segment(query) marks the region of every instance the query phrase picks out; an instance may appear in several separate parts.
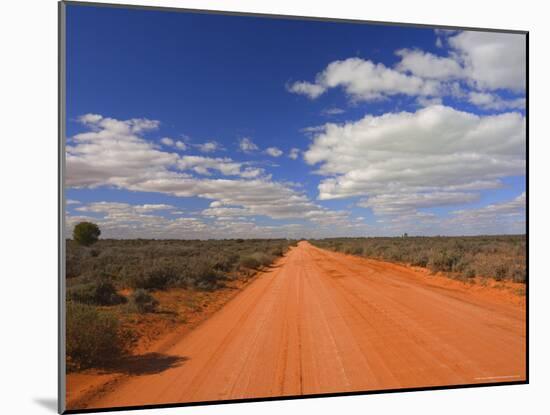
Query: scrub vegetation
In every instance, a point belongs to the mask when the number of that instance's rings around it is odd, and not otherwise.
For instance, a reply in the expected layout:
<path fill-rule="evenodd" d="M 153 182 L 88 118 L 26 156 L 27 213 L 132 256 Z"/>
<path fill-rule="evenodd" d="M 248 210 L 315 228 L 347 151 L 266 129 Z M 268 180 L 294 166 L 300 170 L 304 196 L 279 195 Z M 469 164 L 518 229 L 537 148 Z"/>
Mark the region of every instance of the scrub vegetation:
<path fill-rule="evenodd" d="M 501 235 L 497 236 L 448 237 L 408 237 L 344 238 L 334 238 L 309 241 L 318 247 L 348 254 L 409 265 L 429 268 L 433 272 L 441 272 L 453 278 L 466 279 L 477 277 L 483 277 L 492 278 L 498 281 L 509 280 L 522 283 L 526 283 L 526 235 Z"/>
<path fill-rule="evenodd" d="M 268 268 L 275 260 L 283 255 L 296 242 L 283 239 L 179 240 L 98 240 L 91 245 L 87 238 L 84 244 L 74 239 L 67 240 L 66 259 L 67 303 L 67 349 L 68 367 L 75 370 L 106 365 L 106 359 L 114 359 L 127 352 L 139 334 L 139 330 L 132 331 L 130 322 L 145 324 L 150 320 L 167 319 L 174 317 L 162 300 L 172 290 L 186 294 L 183 303 L 194 305 L 190 309 L 196 312 L 201 310 L 197 299 L 215 298 L 216 292 L 234 287 L 240 282 L 246 281 L 257 272 Z"/>

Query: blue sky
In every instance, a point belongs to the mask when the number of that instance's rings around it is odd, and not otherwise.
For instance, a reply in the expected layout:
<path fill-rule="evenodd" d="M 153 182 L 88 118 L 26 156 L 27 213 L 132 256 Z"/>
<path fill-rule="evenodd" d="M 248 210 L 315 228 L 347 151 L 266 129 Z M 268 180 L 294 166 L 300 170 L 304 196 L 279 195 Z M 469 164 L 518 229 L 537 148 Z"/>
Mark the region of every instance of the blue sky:
<path fill-rule="evenodd" d="M 98 221 L 105 236 L 119 238 L 146 237 L 169 238 L 284 237 L 366 236 L 410 234 L 435 235 L 439 234 L 524 233 L 525 229 L 525 44 L 524 35 L 450 31 L 392 26 L 291 20 L 68 5 L 67 10 L 67 230 L 80 220 Z"/>

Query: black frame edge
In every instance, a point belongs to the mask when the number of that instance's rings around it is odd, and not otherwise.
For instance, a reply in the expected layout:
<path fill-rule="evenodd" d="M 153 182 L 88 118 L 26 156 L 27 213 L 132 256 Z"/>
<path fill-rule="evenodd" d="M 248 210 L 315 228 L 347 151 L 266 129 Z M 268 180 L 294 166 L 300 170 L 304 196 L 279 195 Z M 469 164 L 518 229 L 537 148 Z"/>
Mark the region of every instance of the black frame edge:
<path fill-rule="evenodd" d="M 457 385 L 394 389 L 388 389 L 368 391 L 341 392 L 317 394 L 283 396 L 254 398 L 249 398 L 224 400 L 158 404 L 129 406 L 99 408 L 81 409 L 70 409 L 63 412 L 63 414 L 97 413 L 133 410 L 163 409 L 172 408 L 233 404 L 257 402 L 264 402 L 294 400 L 354 396 L 363 396 L 383 394 L 419 392 L 444 390 L 465 389 L 487 387 L 512 386 L 529 384 L 527 380 L 517 381 L 490 383 L 484 383 Z"/>
<path fill-rule="evenodd" d="M 66 84 L 65 67 L 66 59 L 66 3 L 62 0 L 58 5 L 58 125 L 58 212 L 58 291 L 58 362 L 57 401 L 57 410 L 60 414 L 66 412 L 66 387 L 65 328 L 65 245 L 64 231 L 65 227 L 64 200 L 65 149 L 65 126 L 66 102 L 65 98 Z"/>
<path fill-rule="evenodd" d="M 233 16 L 258 17 L 276 19 L 303 20 L 326 22 L 381 25 L 385 25 L 411 27 L 433 29 L 461 30 L 517 34 L 527 34 L 528 30 L 515 30 L 509 29 L 489 28 L 458 26 L 442 25 L 426 23 L 410 23 L 386 21 L 377 21 L 342 18 L 334 18 L 318 16 L 308 16 L 247 12 L 233 11 L 214 9 L 199 9 L 178 7 L 138 5 L 95 2 L 72 0 L 61 0 L 67 5 L 100 7 L 144 10 L 170 12 L 224 15 Z"/>

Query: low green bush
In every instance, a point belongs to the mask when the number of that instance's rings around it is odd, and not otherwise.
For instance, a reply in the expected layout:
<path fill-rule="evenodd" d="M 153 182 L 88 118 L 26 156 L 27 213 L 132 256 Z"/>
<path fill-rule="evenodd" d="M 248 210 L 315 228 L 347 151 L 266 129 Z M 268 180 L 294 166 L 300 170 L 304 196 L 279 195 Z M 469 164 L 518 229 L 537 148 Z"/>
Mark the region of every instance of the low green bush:
<path fill-rule="evenodd" d="M 100 280 L 82 284 L 71 287 L 67 290 L 67 299 L 77 302 L 90 305 L 114 305 L 122 303 L 126 301 L 125 297 L 118 294 L 112 282 L 101 279 Z"/>
<path fill-rule="evenodd" d="M 225 279 L 225 274 L 212 266 L 212 264 L 205 260 L 198 260 L 189 264 L 189 268 L 185 274 L 187 279 L 194 288 L 201 290 L 212 290 L 220 287 L 221 286 L 220 282 Z"/>
<path fill-rule="evenodd" d="M 415 256 L 411 262 L 411 265 L 416 266 L 422 267 L 426 267 L 428 265 L 429 259 L 427 255 L 423 254 L 418 254 L 420 255 Z"/>
<path fill-rule="evenodd" d="M 248 255 L 240 259 L 239 264 L 241 267 L 251 269 L 258 269 L 261 265 L 258 259 L 250 255 Z"/>
<path fill-rule="evenodd" d="M 254 252 L 253 254 L 245 256 L 240 259 L 240 266 L 245 268 L 254 269 L 258 269 L 262 267 L 269 266 L 273 262 L 275 258 L 273 255 L 267 254 L 263 252 Z"/>
<path fill-rule="evenodd" d="M 526 281 L 526 273 L 525 269 L 518 268 L 514 268 L 512 271 L 512 279 L 514 282 L 525 283 Z"/>
<path fill-rule="evenodd" d="M 134 310 L 140 313 L 150 313 L 154 312 L 157 308 L 159 303 L 149 292 L 141 288 L 134 291 L 130 297 L 130 307 Z"/>
<path fill-rule="evenodd" d="M 129 337 L 121 330 L 119 322 L 115 315 L 106 311 L 99 311 L 95 307 L 69 301 L 66 310 L 66 353 L 69 365 L 80 369 L 84 368 L 101 366 L 118 357 L 126 351 Z"/>
<path fill-rule="evenodd" d="M 501 281 L 506 277 L 507 273 L 507 268 L 504 264 L 500 264 L 495 267 L 494 276 L 494 277 L 497 281 Z"/>
<path fill-rule="evenodd" d="M 178 279 L 178 274 L 172 267 L 164 266 L 155 266 L 151 268 L 143 270 L 141 273 L 130 278 L 130 285 L 137 290 L 138 288 L 151 290 L 158 289 L 165 289 L 169 284 L 169 283 Z"/>

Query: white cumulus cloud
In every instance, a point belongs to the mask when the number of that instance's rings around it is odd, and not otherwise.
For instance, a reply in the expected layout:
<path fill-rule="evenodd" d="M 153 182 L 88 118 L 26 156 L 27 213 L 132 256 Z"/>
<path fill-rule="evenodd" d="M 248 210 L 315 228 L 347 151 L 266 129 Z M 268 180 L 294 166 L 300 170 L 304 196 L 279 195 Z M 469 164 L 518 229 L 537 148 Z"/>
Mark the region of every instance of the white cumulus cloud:
<path fill-rule="evenodd" d="M 465 69 L 466 76 L 474 86 L 480 89 L 509 89 L 521 93 L 525 92 L 526 70 L 526 46 L 525 35 L 518 34 L 464 31 L 448 39 L 450 45 L 456 52 Z"/>
<path fill-rule="evenodd" d="M 393 209 L 397 204 L 398 197 L 404 198 L 402 202 L 419 207 L 437 206 L 459 197 L 462 202 L 473 196 L 455 192 L 478 190 L 498 187 L 503 177 L 525 174 L 525 119 L 520 113 L 509 113 L 487 116 L 481 116 L 456 110 L 445 106 L 435 105 L 413 112 L 388 113 L 380 116 L 366 116 L 359 121 L 340 124 L 326 124 L 323 132 L 317 134 L 304 156 L 307 163 L 318 166 L 317 172 L 324 176 L 319 185 L 319 200 L 335 199 L 356 196 L 368 196 L 366 204 L 380 212 Z"/>
<path fill-rule="evenodd" d="M 395 52 L 401 59 L 396 68 L 397 70 L 410 73 L 423 78 L 430 78 L 442 80 L 456 79 L 463 77 L 463 69 L 459 63 L 453 58 L 437 56 L 420 50 L 414 50 L 402 49 Z"/>
<path fill-rule="evenodd" d="M 239 163 L 227 158 L 213 158 L 197 156 L 184 156 L 158 150 L 154 144 L 141 136 L 148 130 L 158 128 L 158 121 L 132 119 L 126 121 L 94 117 L 83 124 L 90 129 L 71 138 L 75 144 L 66 147 L 67 173 L 66 185 L 70 188 L 93 188 L 103 186 L 142 192 L 155 192 L 181 197 L 197 197 L 219 202 L 221 206 L 242 208 L 254 215 L 266 216 L 277 219 L 309 217 L 313 218 L 326 217 L 332 219 L 336 213 L 313 202 L 304 194 L 283 183 L 274 182 L 268 177 L 262 176 L 263 170 L 243 163 Z M 225 176 L 238 176 L 234 179 L 197 177 L 193 174 L 207 175 L 215 170 Z M 337 213 L 346 217 L 348 213 Z M 247 148 L 251 148 L 250 141 Z"/>
<path fill-rule="evenodd" d="M 423 79 L 417 76 L 404 74 L 381 63 L 377 63 L 359 58 L 348 58 L 348 59 L 331 62 L 322 72 L 318 73 L 314 84 L 306 82 L 296 82 L 290 88 L 291 92 L 306 95 L 312 99 L 316 98 L 330 88 L 342 87 L 351 98 L 358 101 L 365 101 L 378 99 L 388 96 L 400 94 L 411 95 L 439 95 L 439 85 L 437 81 Z"/>
<path fill-rule="evenodd" d="M 414 215 L 417 209 L 470 203 L 479 199 L 479 195 L 474 193 L 454 192 L 438 192 L 412 193 L 380 194 L 367 199 L 361 200 L 357 206 L 371 208 L 376 215 Z"/>

